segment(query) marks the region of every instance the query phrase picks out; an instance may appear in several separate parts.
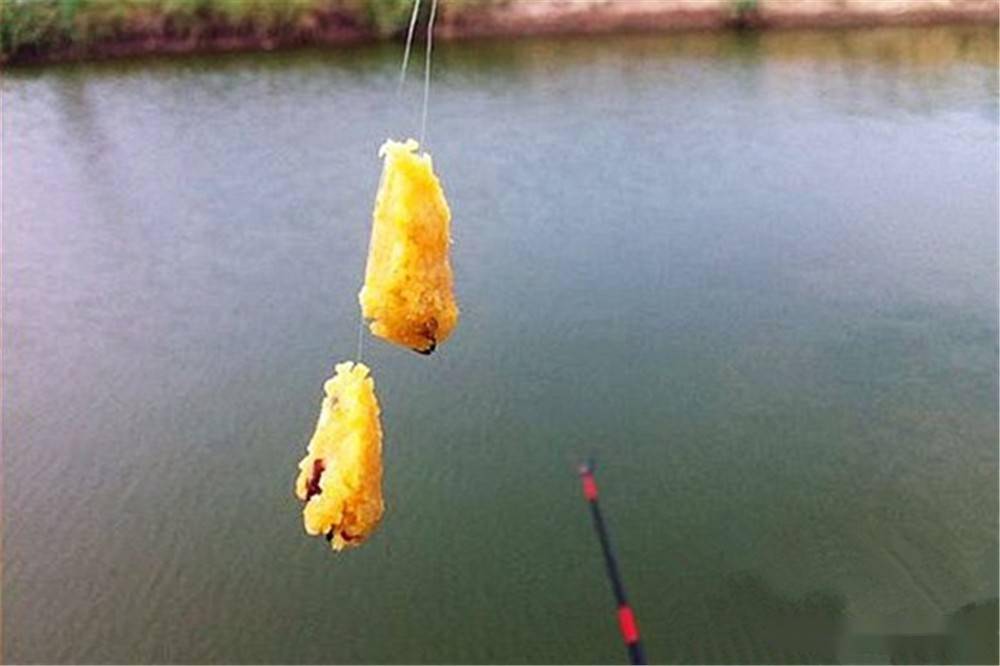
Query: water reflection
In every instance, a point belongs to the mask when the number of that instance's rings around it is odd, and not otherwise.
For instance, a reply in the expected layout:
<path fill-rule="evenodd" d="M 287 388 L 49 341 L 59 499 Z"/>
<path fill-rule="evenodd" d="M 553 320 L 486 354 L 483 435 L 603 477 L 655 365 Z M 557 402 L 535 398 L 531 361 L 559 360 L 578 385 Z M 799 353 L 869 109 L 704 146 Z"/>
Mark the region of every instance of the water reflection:
<path fill-rule="evenodd" d="M 1000 626 L 1000 614 L 998 614 L 998 598 L 985 601 L 970 603 L 958 609 L 949 616 L 946 628 L 947 642 L 947 655 L 951 663 L 962 664 L 993 664 L 1000 663 L 1000 647 L 998 639 L 998 626 Z"/>
<path fill-rule="evenodd" d="M 668 647 L 668 654 L 651 655 L 652 660 L 666 663 L 707 664 L 746 663 L 755 664 L 835 663 L 845 625 L 846 599 L 835 592 L 816 590 L 799 597 L 791 597 L 777 591 L 758 576 L 748 573 L 738 573 L 725 578 L 718 589 L 689 598 L 672 601 L 674 621 L 667 627 L 657 627 L 656 632 L 667 632 L 657 643 Z"/>
<path fill-rule="evenodd" d="M 846 663 L 937 664 L 989 664 L 998 662 L 998 599 L 969 603 L 938 619 L 939 628 L 934 631 L 921 631 L 919 627 L 904 628 L 896 633 L 868 634 L 852 629 L 846 597 L 836 592 L 816 589 L 796 597 L 777 590 L 760 576 L 746 571 L 726 576 L 715 588 L 676 598 L 676 590 L 670 590 L 671 622 L 649 628 L 648 644 L 652 639 L 650 657 L 653 662 L 691 664 L 823 664 Z"/>
<path fill-rule="evenodd" d="M 997 664 L 1000 657 L 998 650 L 998 600 L 994 598 L 986 601 L 970 602 L 941 619 L 941 631 L 925 632 L 915 631 L 890 634 L 853 634 L 845 637 L 841 645 L 839 663 L 946 664 Z"/>

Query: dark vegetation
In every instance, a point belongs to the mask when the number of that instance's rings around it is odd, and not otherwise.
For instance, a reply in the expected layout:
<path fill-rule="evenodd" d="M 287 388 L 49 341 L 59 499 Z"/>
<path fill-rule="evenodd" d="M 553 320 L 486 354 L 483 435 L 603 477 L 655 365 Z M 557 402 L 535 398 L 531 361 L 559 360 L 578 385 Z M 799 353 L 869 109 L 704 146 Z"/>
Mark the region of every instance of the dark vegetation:
<path fill-rule="evenodd" d="M 121 51 L 196 50 L 201 46 L 214 46 L 221 50 L 285 44 L 359 40 L 393 36 L 405 28 L 413 0 L 0 0 L 0 59 L 7 61 L 38 60 L 53 56 L 89 57 L 115 53 L 114 45 L 122 46 Z M 177 46 L 174 50 L 162 48 L 168 42 Z"/>

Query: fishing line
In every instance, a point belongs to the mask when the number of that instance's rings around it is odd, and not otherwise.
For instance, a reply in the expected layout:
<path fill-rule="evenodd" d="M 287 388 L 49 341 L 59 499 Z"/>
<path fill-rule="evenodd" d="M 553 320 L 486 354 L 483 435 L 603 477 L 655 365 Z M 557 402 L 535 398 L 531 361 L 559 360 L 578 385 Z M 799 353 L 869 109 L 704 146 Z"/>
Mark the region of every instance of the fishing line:
<path fill-rule="evenodd" d="M 420 4 L 420 0 L 414 0 L 413 10 L 410 18 L 400 76 L 397 88 L 397 98 L 401 95 L 406 76 L 411 47 L 418 16 Z"/>
<path fill-rule="evenodd" d="M 423 146 L 425 138 L 428 110 L 430 87 L 431 59 L 433 38 L 433 29 L 437 4 L 437 0 L 432 0 L 431 9 L 427 29 L 427 39 L 425 61 L 424 84 L 424 92 L 419 143 Z"/>
<path fill-rule="evenodd" d="M 357 350 L 356 359 L 357 357 L 357 363 L 361 363 L 363 355 L 364 327 L 364 318 L 363 313 L 359 315 Z"/>

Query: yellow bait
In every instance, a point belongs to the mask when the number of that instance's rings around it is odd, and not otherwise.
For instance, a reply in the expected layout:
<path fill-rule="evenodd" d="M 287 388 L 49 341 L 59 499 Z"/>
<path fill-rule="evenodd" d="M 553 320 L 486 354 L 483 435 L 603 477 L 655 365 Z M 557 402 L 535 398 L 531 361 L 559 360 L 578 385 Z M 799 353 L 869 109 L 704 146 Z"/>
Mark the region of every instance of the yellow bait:
<path fill-rule="evenodd" d="M 303 510 L 305 530 L 312 535 L 325 535 L 334 550 L 360 545 L 376 528 L 384 512 L 382 489 L 382 431 L 379 417 L 380 410 L 369 368 L 360 363 L 345 362 L 336 365 L 334 377 L 325 382 L 325 394 L 315 432 L 308 445 L 307 454 L 299 464 L 299 472 L 295 489 L 297 497 L 306 503 Z"/>
<path fill-rule="evenodd" d="M 388 140 L 378 153 L 386 159 L 374 208 L 372 233 L 364 285 L 359 295 L 363 316 L 370 320 L 370 330 L 374 335 L 424 354 L 429 354 L 450 335 L 457 323 L 459 312 L 453 293 L 453 277 L 448 255 L 450 242 L 450 211 L 439 181 L 433 171 L 431 157 L 426 153 L 417 153 L 418 143 L 411 139 L 403 143 Z"/>

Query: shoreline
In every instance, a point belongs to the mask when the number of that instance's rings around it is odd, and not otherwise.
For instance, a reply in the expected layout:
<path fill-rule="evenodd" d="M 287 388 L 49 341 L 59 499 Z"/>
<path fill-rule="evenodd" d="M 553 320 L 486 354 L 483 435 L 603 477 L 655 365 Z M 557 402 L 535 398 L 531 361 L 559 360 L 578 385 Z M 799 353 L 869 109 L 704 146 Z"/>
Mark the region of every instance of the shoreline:
<path fill-rule="evenodd" d="M 444 16 L 435 33 L 446 39 L 465 39 L 485 37 L 597 34 L 620 32 L 662 32 L 700 30 L 872 27 L 891 26 L 918 26 L 956 24 L 996 24 L 1000 19 L 1000 0 L 541 0 L 516 0 L 502 5 L 491 4 L 473 5 L 459 13 Z"/>
<path fill-rule="evenodd" d="M 451 41 L 493 38 L 624 33 L 662 33 L 701 30 L 829 28 L 963 24 L 996 24 L 1000 19 L 1000 0 L 483 0 L 458 5 L 440 4 L 434 38 Z M 389 26 L 373 21 L 362 6 L 317 0 L 311 5 L 279 20 L 261 21 L 259 16 L 235 18 L 200 10 L 183 23 L 151 4 L 100 26 L 101 17 L 86 17 L 88 31 L 99 32 L 93 25 L 106 28 L 100 36 L 74 39 L 63 34 L 10 46 L 9 27 L 0 31 L 5 37 L 0 63 L 8 66 L 166 55 L 272 51 L 311 46 L 339 46 L 399 39 L 404 28 L 397 15 Z M 43 8 L 48 0 L 31 0 Z"/>

